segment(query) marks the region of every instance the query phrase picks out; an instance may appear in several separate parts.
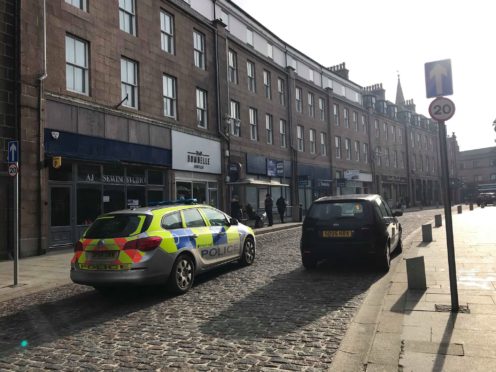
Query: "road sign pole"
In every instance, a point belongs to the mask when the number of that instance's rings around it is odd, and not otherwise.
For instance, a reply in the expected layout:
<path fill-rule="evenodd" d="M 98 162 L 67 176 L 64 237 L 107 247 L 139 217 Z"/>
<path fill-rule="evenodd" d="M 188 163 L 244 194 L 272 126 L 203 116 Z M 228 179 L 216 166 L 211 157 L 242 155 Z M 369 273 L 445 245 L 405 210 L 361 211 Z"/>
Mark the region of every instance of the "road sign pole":
<path fill-rule="evenodd" d="M 458 312 L 459 306 L 457 284 L 456 268 L 454 244 L 452 219 L 450 191 L 449 184 L 449 170 L 447 154 L 446 127 L 444 121 L 438 121 L 439 127 L 440 154 L 441 160 L 442 182 L 443 196 L 445 215 L 448 260 L 450 284 L 451 300 L 451 312 Z"/>
<path fill-rule="evenodd" d="M 18 280 L 19 274 L 19 174 L 17 173 L 14 180 L 14 286 L 17 286 L 19 282 Z"/>

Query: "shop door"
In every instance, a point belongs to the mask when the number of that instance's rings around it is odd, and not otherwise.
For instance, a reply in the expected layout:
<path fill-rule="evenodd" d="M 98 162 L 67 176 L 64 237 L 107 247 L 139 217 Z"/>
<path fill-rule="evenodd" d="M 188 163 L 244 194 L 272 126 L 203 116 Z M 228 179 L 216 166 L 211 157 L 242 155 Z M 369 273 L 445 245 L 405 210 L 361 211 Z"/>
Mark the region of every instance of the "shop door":
<path fill-rule="evenodd" d="M 74 222 L 72 196 L 72 190 L 71 186 L 50 186 L 50 247 L 52 248 L 69 245 L 74 243 Z"/>

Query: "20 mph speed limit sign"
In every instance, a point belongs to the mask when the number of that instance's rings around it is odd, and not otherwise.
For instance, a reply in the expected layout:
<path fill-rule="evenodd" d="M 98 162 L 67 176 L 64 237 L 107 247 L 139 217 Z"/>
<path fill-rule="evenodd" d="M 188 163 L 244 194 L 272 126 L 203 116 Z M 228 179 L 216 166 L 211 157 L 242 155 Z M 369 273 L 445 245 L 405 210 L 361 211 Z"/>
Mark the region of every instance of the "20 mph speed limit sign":
<path fill-rule="evenodd" d="M 455 106 L 453 102 L 449 99 L 444 97 L 438 97 L 432 101 L 429 107 L 429 113 L 432 118 L 438 121 L 445 121 L 450 119 L 454 115 L 455 111 Z"/>

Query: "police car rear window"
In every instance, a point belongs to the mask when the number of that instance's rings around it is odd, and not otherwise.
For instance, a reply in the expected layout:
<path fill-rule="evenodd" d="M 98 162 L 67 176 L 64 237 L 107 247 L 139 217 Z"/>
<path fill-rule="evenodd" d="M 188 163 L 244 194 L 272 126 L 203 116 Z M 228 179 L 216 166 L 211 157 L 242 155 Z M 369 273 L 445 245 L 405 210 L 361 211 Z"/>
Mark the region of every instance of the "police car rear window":
<path fill-rule="evenodd" d="M 146 230 L 151 222 L 152 216 L 135 214 L 118 214 L 116 215 L 111 215 L 99 217 L 91 226 L 85 234 L 85 238 L 91 239 L 102 238 L 108 238 L 127 237 L 138 234 Z"/>

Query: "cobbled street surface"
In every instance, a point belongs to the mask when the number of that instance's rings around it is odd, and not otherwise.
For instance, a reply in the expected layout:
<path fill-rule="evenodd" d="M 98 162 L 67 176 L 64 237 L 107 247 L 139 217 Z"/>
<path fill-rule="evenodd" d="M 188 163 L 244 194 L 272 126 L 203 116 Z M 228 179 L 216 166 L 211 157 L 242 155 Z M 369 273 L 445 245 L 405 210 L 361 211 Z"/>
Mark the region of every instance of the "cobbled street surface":
<path fill-rule="evenodd" d="M 257 257 L 253 266 L 243 267 L 233 264 L 197 278 L 194 288 L 186 295 L 173 297 L 158 289 L 131 289 L 108 296 L 101 295 L 89 287 L 69 285 L 0 303 L 0 371 L 18 370 L 166 370 L 175 369 L 204 371 L 233 370 L 289 370 L 320 371 L 328 368 L 352 318 L 361 304 L 369 287 L 381 277 L 365 262 L 323 263 L 315 271 L 307 272 L 301 267 L 299 249 L 300 228 L 260 235 L 257 239 Z M 401 219 L 406 236 L 435 215 L 440 209 L 406 213 Z M 21 347 L 22 340 L 27 341 L 27 346 Z"/>

